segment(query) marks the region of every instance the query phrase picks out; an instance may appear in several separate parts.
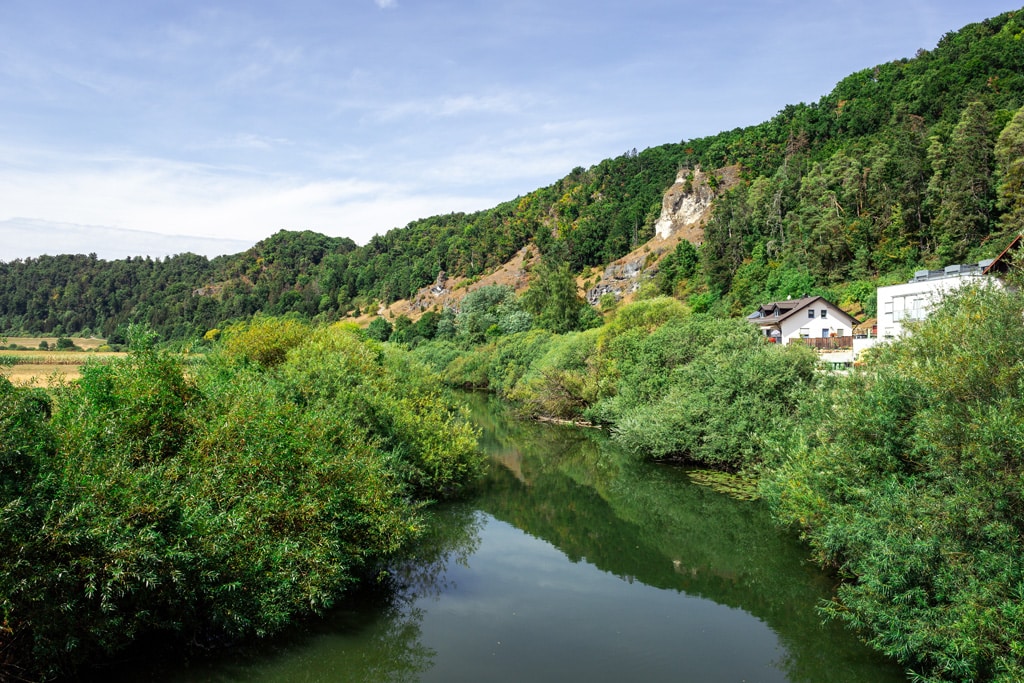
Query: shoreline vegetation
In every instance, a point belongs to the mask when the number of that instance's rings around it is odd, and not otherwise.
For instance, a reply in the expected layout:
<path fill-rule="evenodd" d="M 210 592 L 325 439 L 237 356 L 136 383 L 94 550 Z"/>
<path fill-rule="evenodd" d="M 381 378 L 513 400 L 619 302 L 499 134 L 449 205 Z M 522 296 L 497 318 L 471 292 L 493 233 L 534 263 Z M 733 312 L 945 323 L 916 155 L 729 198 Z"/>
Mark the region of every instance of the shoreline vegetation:
<path fill-rule="evenodd" d="M 135 328 L 131 354 L 84 364 L 81 379 L 43 390 L 0 380 L 0 424 L 6 437 L 0 448 L 0 540 L 6 559 L 0 579 L 4 620 L 0 644 L 7 665 L 43 678 L 76 670 L 154 634 L 210 645 L 272 634 L 297 617 L 317 613 L 423 531 L 417 512 L 429 501 L 456 494 L 480 469 L 474 432 L 440 387 L 484 389 L 508 401 L 523 418 L 602 427 L 633 457 L 696 466 L 691 478 L 726 495 L 764 501 L 779 522 L 800 532 L 817 564 L 844 579 L 834 600 L 821 606 L 821 618 L 842 620 L 874 648 L 905 665 L 914 680 L 1020 680 L 1024 675 L 1024 567 L 1020 539 L 1024 524 L 1024 405 L 1020 400 L 1024 379 L 1023 294 L 1015 288 L 966 287 L 947 298 L 910 336 L 880 346 L 865 365 L 844 376 L 825 371 L 809 348 L 767 344 L 747 321 L 694 313 L 672 297 L 645 299 L 617 309 L 602 326 L 561 334 L 537 328 L 471 337 L 458 332 L 479 329 L 472 305 L 453 320 L 454 337 L 409 343 L 376 341 L 355 325 L 312 326 L 295 319 L 258 317 L 208 336 L 204 354 L 178 354 L 153 348 L 151 334 Z M 508 300 L 484 291 L 481 298 L 508 309 Z"/>
<path fill-rule="evenodd" d="M 613 439 L 637 457 L 696 465 L 696 479 L 725 494 L 765 500 L 779 522 L 799 532 L 819 565 L 845 579 L 835 599 L 822 607 L 822 618 L 842 620 L 878 650 L 906 666 L 911 679 L 929 681 L 1018 681 L 1024 678 L 1024 566 L 1020 542 L 1024 526 L 1024 402 L 1024 297 L 1017 288 L 967 287 L 948 297 L 910 336 L 880 346 L 865 365 L 844 376 L 824 371 L 808 348 L 766 344 L 746 321 L 694 314 L 673 298 L 643 300 L 622 308 L 601 328 L 558 335 L 533 328 L 475 344 L 444 340 L 419 343 L 410 353 L 435 369 L 448 385 L 492 391 L 512 403 L 523 417 L 570 423 L 585 420 L 609 430 Z"/>
<path fill-rule="evenodd" d="M 425 369 L 349 325 L 317 329 L 295 320 L 259 318 L 224 330 L 218 349 L 186 367 L 181 355 L 153 348 L 152 335 L 135 328 L 132 352 L 125 357 L 84 364 L 80 381 L 59 383 L 49 390 L 15 385 L 0 376 L 0 542 L 0 678 L 35 680 L 65 676 L 118 653 L 138 639 L 158 638 L 204 647 L 273 634 L 295 619 L 321 613 L 356 582 L 372 575 L 379 561 L 400 551 L 424 531 L 420 512 L 430 501 L 456 495 L 482 467 L 474 430 Z"/>

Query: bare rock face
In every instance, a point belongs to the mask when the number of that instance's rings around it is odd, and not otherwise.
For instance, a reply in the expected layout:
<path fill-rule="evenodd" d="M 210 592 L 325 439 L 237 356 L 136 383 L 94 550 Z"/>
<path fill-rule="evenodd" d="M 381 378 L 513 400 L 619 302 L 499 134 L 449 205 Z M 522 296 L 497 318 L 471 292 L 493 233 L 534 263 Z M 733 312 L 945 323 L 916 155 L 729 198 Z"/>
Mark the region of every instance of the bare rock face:
<path fill-rule="evenodd" d="M 644 272 L 645 256 L 639 255 L 612 263 L 605 270 L 597 285 L 588 290 L 586 297 L 588 302 L 593 306 L 598 306 L 603 295 L 610 293 L 615 295 L 616 299 L 621 299 L 624 295 L 632 293 L 638 290 L 642 282 L 641 277 L 642 271 L 648 279 L 658 272 L 656 268 Z"/>
<path fill-rule="evenodd" d="M 444 270 L 440 270 L 434 285 L 430 289 L 430 293 L 436 297 L 448 293 L 447 283 L 448 277 Z"/>
<path fill-rule="evenodd" d="M 706 174 L 698 168 L 693 170 L 685 169 L 680 171 L 674 183 L 666 192 L 663 198 L 661 214 L 655 225 L 656 234 L 662 239 L 666 239 L 678 230 L 700 222 L 711 205 L 715 193 L 708 181 Z"/>

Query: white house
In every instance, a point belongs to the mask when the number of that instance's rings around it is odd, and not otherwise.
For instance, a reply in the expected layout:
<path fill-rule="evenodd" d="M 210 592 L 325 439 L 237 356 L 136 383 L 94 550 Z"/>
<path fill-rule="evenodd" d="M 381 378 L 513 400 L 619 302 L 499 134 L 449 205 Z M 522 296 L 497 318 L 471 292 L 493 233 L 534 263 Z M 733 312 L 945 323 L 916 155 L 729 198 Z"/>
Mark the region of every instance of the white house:
<path fill-rule="evenodd" d="M 910 282 L 877 288 L 878 335 L 880 339 L 890 339 L 902 336 L 905 332 L 904 322 L 923 320 L 934 306 L 952 291 L 970 283 L 999 282 L 989 274 L 996 259 L 990 259 L 974 264 L 951 265 L 939 270 L 918 270 Z"/>
<path fill-rule="evenodd" d="M 820 296 L 795 299 L 764 304 L 747 317 L 748 321 L 758 326 L 764 335 L 777 343 L 788 343 L 795 339 L 821 339 L 852 338 L 853 328 L 858 324 L 857 320 Z"/>

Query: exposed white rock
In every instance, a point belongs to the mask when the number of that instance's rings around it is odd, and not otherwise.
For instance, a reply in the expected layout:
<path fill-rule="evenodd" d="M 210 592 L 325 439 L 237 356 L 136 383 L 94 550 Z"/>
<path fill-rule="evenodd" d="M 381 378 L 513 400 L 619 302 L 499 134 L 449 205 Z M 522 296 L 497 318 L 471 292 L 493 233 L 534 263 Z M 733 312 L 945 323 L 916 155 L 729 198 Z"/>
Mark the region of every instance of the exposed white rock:
<path fill-rule="evenodd" d="M 684 169 L 680 171 L 674 183 L 666 192 L 663 198 L 662 211 L 655 225 L 655 231 L 664 240 L 681 228 L 695 224 L 700 221 L 711 204 L 715 193 L 708 184 L 706 175 L 699 169 Z"/>

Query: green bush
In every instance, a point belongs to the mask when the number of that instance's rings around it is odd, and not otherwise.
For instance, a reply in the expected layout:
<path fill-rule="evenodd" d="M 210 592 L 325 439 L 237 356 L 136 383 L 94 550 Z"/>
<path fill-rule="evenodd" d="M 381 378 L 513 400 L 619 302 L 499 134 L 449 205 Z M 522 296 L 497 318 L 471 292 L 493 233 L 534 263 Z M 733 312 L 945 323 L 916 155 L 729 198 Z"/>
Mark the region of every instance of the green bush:
<path fill-rule="evenodd" d="M 614 439 L 632 452 L 655 458 L 676 457 L 724 468 L 746 468 L 760 463 L 762 444 L 772 439 L 777 431 L 785 431 L 802 398 L 815 387 L 817 357 L 808 348 L 768 345 L 746 321 L 693 315 L 687 318 L 670 320 L 649 335 L 638 329 L 619 336 L 607 350 L 618 373 L 615 395 L 599 402 L 589 413 L 613 425 Z"/>
<path fill-rule="evenodd" d="M 600 393 L 599 376 L 596 369 L 597 341 L 600 330 L 594 329 L 583 332 L 571 333 L 554 337 L 545 348 L 543 355 L 533 361 L 527 371 L 509 394 L 530 415 L 574 420 L 582 418 L 584 409 L 596 401 Z"/>
<path fill-rule="evenodd" d="M 366 331 L 368 337 L 377 341 L 385 342 L 389 340 L 393 331 L 393 326 L 384 317 L 375 317 L 369 324 Z"/>
<path fill-rule="evenodd" d="M 256 316 L 249 321 L 237 323 L 223 330 L 220 336 L 223 354 L 235 360 L 253 362 L 266 367 L 272 367 L 284 361 L 289 350 L 300 344 L 310 333 L 311 329 L 308 324 L 293 318 L 277 318 L 265 316 Z"/>
<path fill-rule="evenodd" d="M 537 329 L 504 337 L 497 342 L 495 352 L 488 369 L 488 385 L 491 391 L 503 395 L 508 395 L 517 383 L 529 369 L 530 365 L 542 355 L 554 336 L 546 330 Z"/>
<path fill-rule="evenodd" d="M 299 616 L 323 611 L 377 559 L 395 552 L 421 532 L 420 509 L 425 501 L 453 494 L 480 469 L 474 431 L 424 367 L 367 340 L 351 325 L 313 331 L 288 321 L 263 319 L 225 335 L 224 351 L 186 369 L 181 357 L 147 348 L 104 365 L 86 364 L 81 381 L 58 388 L 51 419 L 47 396 L 0 380 L 0 472 L 3 476 L 0 505 L 0 646 L 7 664 L 33 676 L 68 674 L 82 663 L 115 653 L 137 638 L 154 635 L 198 643 L 273 633 Z M 269 339 L 284 356 L 253 354 L 258 338 Z"/>
<path fill-rule="evenodd" d="M 866 372 L 841 380 L 833 391 L 808 408 L 802 427 L 778 446 L 762 488 L 781 520 L 799 526 L 820 560 L 849 578 L 825 612 L 861 630 L 872 645 L 916 670 L 922 680 L 979 680 L 1018 681 L 1024 677 L 1024 563 L 1020 540 L 1024 531 L 1024 466 L 1020 457 L 1024 449 L 1024 336 L 1020 332 L 1024 298 L 1018 293 L 966 288 L 947 298 L 910 336 L 878 350 Z"/>
<path fill-rule="evenodd" d="M 496 349 L 494 342 L 474 347 L 457 356 L 447 367 L 442 374 L 445 383 L 451 386 L 472 389 L 486 389 L 489 384 L 489 371 Z"/>

